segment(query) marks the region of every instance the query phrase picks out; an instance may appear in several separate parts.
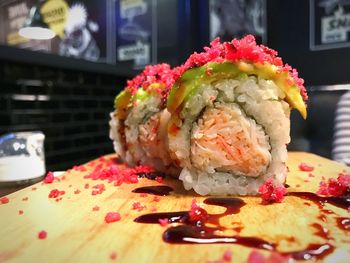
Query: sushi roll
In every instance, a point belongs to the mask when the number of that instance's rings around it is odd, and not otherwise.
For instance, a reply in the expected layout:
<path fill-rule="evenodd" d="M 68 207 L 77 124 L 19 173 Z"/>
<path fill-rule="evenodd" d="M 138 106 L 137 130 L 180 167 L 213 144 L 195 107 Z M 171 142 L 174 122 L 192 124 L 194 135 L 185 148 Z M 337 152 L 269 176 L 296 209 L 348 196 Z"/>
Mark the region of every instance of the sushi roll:
<path fill-rule="evenodd" d="M 306 101 L 307 95 L 302 79 L 298 77 L 297 71 L 286 64 L 277 56 L 277 52 L 262 45 L 257 45 L 253 36 L 249 35 L 239 40 L 235 39 L 230 42 L 220 43 L 219 39 L 214 40 L 210 47 L 206 47 L 204 52 L 191 55 L 181 68 L 181 73 L 172 87 L 167 100 L 167 109 L 171 115 L 168 127 L 169 153 L 172 159 L 181 169 L 179 179 L 183 181 L 184 187 L 188 190 L 193 188 L 199 195 L 253 195 L 258 193 L 258 187 L 272 177 L 275 185 L 281 185 L 285 183 L 287 172 L 286 164 L 287 156 L 287 150 L 286 146 L 290 141 L 290 110 L 295 107 L 305 119 L 307 115 Z"/>
<path fill-rule="evenodd" d="M 120 158 L 130 166 L 141 165 L 149 165 L 159 171 L 166 172 L 172 174 L 178 174 L 178 169 L 175 168 L 169 154 L 167 136 L 167 127 L 170 115 L 166 108 L 166 102 L 169 91 L 174 82 L 173 72 L 168 64 L 162 64 L 146 66 L 143 72 L 127 82 L 127 87 L 115 98 L 115 111 L 111 113 L 110 130 L 110 136 L 114 143 L 114 147 Z"/>

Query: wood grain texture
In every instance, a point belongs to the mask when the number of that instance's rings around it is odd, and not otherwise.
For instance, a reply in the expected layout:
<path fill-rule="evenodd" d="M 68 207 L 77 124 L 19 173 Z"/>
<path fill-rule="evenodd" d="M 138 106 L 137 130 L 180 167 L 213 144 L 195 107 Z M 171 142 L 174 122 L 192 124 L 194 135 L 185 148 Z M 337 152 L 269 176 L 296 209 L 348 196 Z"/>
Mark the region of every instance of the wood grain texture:
<path fill-rule="evenodd" d="M 225 251 L 230 250 L 234 256 L 232 262 L 245 262 L 252 249 L 238 245 L 215 244 L 207 245 L 176 245 L 163 242 L 162 237 L 165 228 L 160 225 L 134 223 L 133 220 L 140 215 L 153 212 L 165 212 L 189 210 L 193 198 L 210 213 L 221 213 L 224 209 L 220 207 L 209 206 L 202 203 L 205 198 L 197 195 L 193 192 L 185 192 L 179 182 L 173 179 L 165 179 L 163 183 L 172 186 L 175 190 L 168 196 L 161 197 L 159 202 L 153 200 L 154 196 L 150 195 L 143 197 L 131 191 L 137 187 L 160 184 L 157 182 L 143 178 L 136 184 L 126 184 L 116 187 L 104 181 L 83 178 L 87 173 L 73 170 L 63 175 L 65 179 L 48 184 L 37 183 L 35 191 L 30 187 L 9 195 L 10 203 L 0 205 L 0 261 L 19 262 L 187 262 L 204 262 L 220 259 Z M 328 241 L 337 247 L 334 253 L 325 259 L 326 262 L 350 262 L 350 232 L 336 228 L 336 217 L 349 217 L 348 211 L 327 204 L 326 208 L 336 213 L 328 215 L 325 223 L 318 218 L 319 209 L 315 204 L 305 205 L 305 200 L 296 197 L 288 196 L 283 203 L 263 206 L 259 197 L 243 197 L 246 204 L 239 214 L 227 216 L 220 221 L 224 225 L 241 224 L 244 228 L 240 233 L 241 236 L 258 236 L 272 242 L 278 242 L 280 251 L 287 251 L 303 249 L 310 243 L 325 243 L 324 239 L 314 234 L 317 230 L 310 225 L 317 222 L 328 229 L 332 240 Z M 326 178 L 337 177 L 338 173 L 343 171 L 350 172 L 349 168 L 330 160 L 309 153 L 291 152 L 288 161 L 289 173 L 287 182 L 290 186 L 289 191 L 317 191 L 322 175 Z M 121 221 L 107 224 L 104 219 L 107 212 L 120 212 Z M 59 202 L 47 197 L 51 189 L 65 190 L 65 194 Z M 298 166 L 302 161 L 316 168 L 312 173 L 316 177 L 309 177 L 309 173 L 300 171 Z M 107 188 L 102 194 L 91 196 L 92 186 L 103 182 Z M 146 206 L 142 211 L 132 210 L 134 201 Z M 47 239 L 40 240 L 37 234 L 42 230 L 47 231 Z M 94 206 L 100 206 L 100 211 L 93 211 Z M 116 259 L 111 259 L 112 253 L 116 253 Z M 86 183 L 90 186 L 88 190 L 83 187 Z M 259 250 L 264 256 L 270 253 Z M 18 214 L 21 209 L 24 214 Z M 74 193 L 77 189 L 80 193 Z"/>

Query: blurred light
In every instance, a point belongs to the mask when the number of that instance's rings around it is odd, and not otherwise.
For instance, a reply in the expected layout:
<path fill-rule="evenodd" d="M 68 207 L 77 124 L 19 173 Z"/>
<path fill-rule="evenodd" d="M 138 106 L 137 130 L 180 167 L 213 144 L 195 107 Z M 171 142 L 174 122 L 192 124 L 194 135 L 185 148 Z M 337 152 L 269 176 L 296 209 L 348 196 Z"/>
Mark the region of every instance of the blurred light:
<path fill-rule="evenodd" d="M 26 38 L 33 39 L 43 40 L 48 39 L 52 39 L 55 35 L 54 31 L 51 30 L 43 20 L 40 11 L 40 3 L 39 3 L 34 6 L 31 9 L 26 19 L 24 24 L 20 30 L 19 31 L 19 35 Z"/>

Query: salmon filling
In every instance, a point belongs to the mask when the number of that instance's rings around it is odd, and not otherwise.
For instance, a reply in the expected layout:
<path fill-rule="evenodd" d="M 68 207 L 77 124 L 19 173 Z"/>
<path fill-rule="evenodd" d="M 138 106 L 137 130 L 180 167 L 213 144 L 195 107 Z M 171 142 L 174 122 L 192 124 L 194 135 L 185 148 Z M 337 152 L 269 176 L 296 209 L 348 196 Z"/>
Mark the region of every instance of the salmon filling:
<path fill-rule="evenodd" d="M 257 177 L 265 173 L 271 160 L 269 140 L 261 125 L 257 124 L 254 120 L 248 117 L 243 113 L 238 105 L 216 104 L 214 108 L 207 108 L 197 123 L 193 126 L 191 138 L 191 162 L 197 169 L 204 170 L 210 173 L 235 171 L 235 175 L 241 175 L 253 177 Z"/>

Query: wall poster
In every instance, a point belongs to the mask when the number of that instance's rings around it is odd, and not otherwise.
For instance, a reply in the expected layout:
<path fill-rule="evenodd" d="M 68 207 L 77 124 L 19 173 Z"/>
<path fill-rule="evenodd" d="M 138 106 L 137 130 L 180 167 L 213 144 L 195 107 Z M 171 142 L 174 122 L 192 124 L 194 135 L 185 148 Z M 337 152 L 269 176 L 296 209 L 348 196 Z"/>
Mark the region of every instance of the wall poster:
<path fill-rule="evenodd" d="M 133 69 L 142 69 L 145 65 L 157 63 L 157 27 L 156 0 L 120 0 L 116 2 L 116 56 L 117 64 L 123 64 L 127 65 Z"/>
<path fill-rule="evenodd" d="M 233 38 L 241 38 L 247 34 L 251 34 L 255 36 L 258 42 L 262 43 L 266 43 L 266 5 L 265 0 L 223 0 L 219 1 L 215 0 L 209 0 L 210 40 L 212 40 L 218 36 L 223 41 L 229 41 Z"/>
<path fill-rule="evenodd" d="M 310 0 L 310 49 L 314 51 L 319 50 L 332 49 L 337 48 L 350 47 L 350 1 L 338 0 Z"/>
<path fill-rule="evenodd" d="M 63 56 L 83 59 L 98 62 L 109 62 L 107 54 L 110 52 L 107 49 L 107 17 L 109 17 L 107 5 L 108 1 L 80 0 L 48 0 L 41 3 L 40 8 L 40 13 L 44 21 L 56 34 L 55 38 L 48 40 L 34 40 L 21 37 L 18 33 L 29 13 L 30 9 L 39 2 L 35 0 L 5 0 L 0 2 L 0 22 L 1 26 L 0 37 L 0 43 L 21 48 L 51 53 Z"/>

